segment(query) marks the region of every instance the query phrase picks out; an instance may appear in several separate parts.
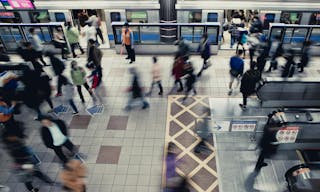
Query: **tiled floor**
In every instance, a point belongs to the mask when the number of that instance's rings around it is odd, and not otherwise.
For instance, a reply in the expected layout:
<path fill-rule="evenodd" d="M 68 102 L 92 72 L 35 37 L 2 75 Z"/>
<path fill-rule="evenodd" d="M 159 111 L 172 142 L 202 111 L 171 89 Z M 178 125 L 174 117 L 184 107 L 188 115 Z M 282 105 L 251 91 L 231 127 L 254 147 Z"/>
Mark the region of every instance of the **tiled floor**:
<path fill-rule="evenodd" d="M 140 73 L 142 85 L 148 90 L 151 82 L 151 71 L 152 61 L 151 56 L 137 56 L 136 64 L 130 65 L 125 61 L 124 56 L 116 55 L 113 50 L 104 50 L 103 67 L 103 84 L 105 88 L 104 101 L 105 108 L 102 114 L 91 117 L 85 110 L 93 105 L 90 95 L 85 91 L 83 91 L 87 103 L 82 104 L 76 92 L 75 97 L 75 102 L 80 112 L 80 116 L 72 118 L 72 110 L 58 115 L 70 126 L 70 135 L 73 143 L 80 146 L 80 151 L 83 155 L 90 171 L 87 179 L 88 187 L 88 192 L 116 192 L 120 191 L 159 192 L 161 188 L 162 167 L 163 153 L 165 142 L 167 115 L 168 95 L 161 96 L 157 95 L 157 87 L 154 87 L 153 97 L 147 99 L 150 104 L 150 109 L 144 110 L 139 109 L 128 112 L 123 110 L 127 102 L 128 98 L 126 91 L 130 84 L 131 78 L 127 69 L 135 65 Z M 197 82 L 197 88 L 199 95 L 207 95 L 211 97 L 226 97 L 229 78 L 229 59 L 233 52 L 227 51 L 220 51 L 218 55 L 211 58 L 212 65 Z M 55 159 L 53 151 L 46 148 L 41 141 L 39 131 L 40 123 L 33 120 L 35 112 L 24 107 L 21 114 L 15 118 L 25 122 L 26 132 L 28 136 L 27 143 L 38 155 L 42 161 L 41 169 L 58 182 L 57 176 L 61 166 Z M 181 135 L 182 130 L 182 126 L 192 129 L 192 117 L 201 115 L 201 109 L 194 105 L 195 100 L 189 99 L 182 105 L 170 106 L 170 116 L 177 116 L 178 121 L 170 123 L 170 136 L 180 135 L 177 139 L 181 142 L 181 148 L 193 149 L 194 145 L 183 141 L 195 141 L 191 130 Z M 191 162 L 185 170 L 191 175 L 190 182 L 197 183 L 192 185 L 195 190 L 205 189 L 211 186 L 217 186 L 217 183 L 200 183 L 201 177 L 206 177 L 216 181 L 217 175 L 210 176 L 211 170 L 200 168 L 194 173 L 192 169 L 200 163 L 193 160 L 196 156 L 191 152 L 187 154 L 181 152 L 184 162 Z M 0 148 L 0 184 L 5 184 L 11 187 L 12 192 L 22 192 L 26 191 L 23 185 L 16 180 L 14 175 L 10 171 L 11 161 L 6 152 Z M 170 74 L 173 60 L 173 56 L 159 56 L 159 62 L 162 66 L 163 76 L 162 82 L 165 94 L 170 91 L 174 82 Z M 298 74 L 299 77 L 318 77 L 319 59 L 315 58 L 304 74 Z M 40 191 L 53 192 L 61 192 L 61 185 L 48 186 L 40 182 L 35 182 L 35 186 L 40 186 Z M 199 56 L 192 56 L 191 59 L 197 71 L 200 69 L 202 62 Z M 85 56 L 76 59 L 80 66 L 85 66 L 86 62 Z M 67 63 L 65 75 L 70 77 L 70 59 Z M 53 98 L 54 106 L 60 105 L 63 101 L 58 98 Z M 210 160 L 207 165 L 215 170 L 215 162 Z M 51 67 L 45 67 L 46 72 L 51 75 L 53 74 Z M 241 97 L 237 89 L 231 97 Z M 48 106 L 44 103 L 42 111 L 48 111 Z M 13 56 L 12 61 L 21 61 L 19 57 Z M 191 107 L 189 112 L 182 111 L 186 107 Z M 269 76 L 279 76 L 279 73 L 275 72 Z M 56 83 L 57 78 L 53 77 L 52 84 Z M 248 68 L 248 60 L 245 67 Z"/>

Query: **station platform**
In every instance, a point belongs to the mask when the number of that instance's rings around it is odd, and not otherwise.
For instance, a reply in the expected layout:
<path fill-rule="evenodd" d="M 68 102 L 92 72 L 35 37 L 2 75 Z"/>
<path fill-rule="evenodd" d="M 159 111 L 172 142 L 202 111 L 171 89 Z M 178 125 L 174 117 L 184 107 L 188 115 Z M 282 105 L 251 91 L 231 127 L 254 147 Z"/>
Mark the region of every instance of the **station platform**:
<path fill-rule="evenodd" d="M 170 74 L 173 61 L 173 55 L 162 55 L 157 58 L 162 67 L 162 84 L 164 88 L 164 96 L 159 96 L 155 85 L 152 96 L 146 98 L 150 104 L 150 108 L 146 110 L 137 109 L 127 112 L 124 108 L 128 100 L 126 89 L 130 86 L 131 78 L 129 71 L 129 67 L 136 67 L 140 75 L 140 80 L 146 90 L 150 88 L 151 78 L 152 56 L 138 55 L 135 64 L 129 64 L 124 55 L 117 55 L 114 50 L 105 49 L 102 61 L 103 72 L 104 100 L 104 109 L 101 114 L 92 116 L 85 111 L 93 105 L 91 98 L 87 92 L 83 91 L 86 103 L 82 104 L 76 91 L 74 99 L 80 113 L 78 116 L 72 116 L 71 110 L 56 115 L 69 124 L 70 140 L 78 147 L 89 170 L 87 181 L 88 192 L 157 192 L 161 191 L 163 176 L 163 169 L 164 149 L 168 141 L 172 140 L 172 134 L 178 134 L 183 153 L 180 157 L 185 164 L 179 171 L 188 175 L 192 191 L 205 191 L 242 192 L 246 191 L 245 183 L 253 169 L 257 158 L 258 152 L 254 150 L 232 150 L 224 148 L 219 149 L 223 142 L 219 143 L 218 135 L 214 135 L 211 145 L 212 154 L 206 157 L 197 158 L 191 151 L 196 144 L 197 138 L 193 138 L 192 131 L 194 119 L 202 115 L 199 111 L 198 104 L 209 107 L 217 112 L 226 110 L 210 105 L 209 99 L 224 98 L 232 103 L 236 113 L 241 111 L 238 105 L 242 97 L 237 87 L 231 96 L 227 96 L 229 79 L 229 59 L 235 51 L 221 51 L 210 58 L 212 66 L 206 70 L 196 84 L 198 96 L 190 96 L 185 104 L 180 104 L 179 99 L 183 96 L 174 92 L 168 95 L 173 86 L 174 81 Z M 47 149 L 42 142 L 39 133 L 40 123 L 33 120 L 37 113 L 23 106 L 21 115 L 14 116 L 16 119 L 24 122 L 26 127 L 27 143 L 41 159 L 41 169 L 58 183 L 50 187 L 36 179 L 35 186 L 40 186 L 40 191 L 53 192 L 59 192 L 63 191 L 59 182 L 58 174 L 61 169 L 61 165 L 52 150 Z M 254 186 L 256 190 L 272 192 L 283 192 L 285 187 L 284 172 L 292 165 L 298 163 L 291 151 L 282 156 L 282 154 L 276 157 L 258 178 L 258 183 Z M 0 151 L 0 183 L 9 186 L 12 192 L 22 192 L 26 191 L 22 183 L 18 182 L 11 170 L 12 162 L 1 146 Z M 295 73 L 296 77 L 320 77 L 320 58 L 314 56 L 304 73 Z M 202 65 L 202 59 L 198 56 L 190 56 L 197 73 Z M 86 63 L 86 55 L 82 55 L 76 60 L 83 68 Z M 70 78 L 70 63 L 72 59 L 68 59 L 66 66 L 65 75 Z M 249 110 L 257 102 L 256 98 L 249 98 L 248 103 Z M 53 102 L 56 107 L 61 104 L 63 97 L 53 98 Z M 266 76 L 280 77 L 280 71 L 262 74 Z M 174 127 L 178 130 L 170 132 L 173 119 L 179 126 Z M 52 67 L 45 67 L 44 70 L 53 77 Z M 12 55 L 12 61 L 22 61 L 18 56 Z M 245 69 L 249 69 L 249 59 L 245 59 Z M 48 111 L 49 107 L 44 103 L 42 111 Z M 56 81 L 55 76 L 52 81 L 52 85 L 55 86 Z M 174 102 L 177 107 L 171 108 Z M 285 62 L 279 60 L 280 64 Z M 227 134 L 222 137 L 229 137 Z"/>

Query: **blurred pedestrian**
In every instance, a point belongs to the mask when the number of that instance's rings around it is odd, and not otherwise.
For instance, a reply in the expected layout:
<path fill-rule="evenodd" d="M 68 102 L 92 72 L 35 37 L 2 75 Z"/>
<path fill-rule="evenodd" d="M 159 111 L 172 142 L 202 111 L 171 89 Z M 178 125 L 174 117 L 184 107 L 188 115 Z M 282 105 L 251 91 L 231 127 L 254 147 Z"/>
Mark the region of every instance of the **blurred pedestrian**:
<path fill-rule="evenodd" d="M 84 51 L 81 46 L 79 42 L 79 32 L 76 28 L 72 26 L 71 22 L 69 22 L 71 21 L 67 22 L 67 25 L 66 36 L 70 44 L 71 49 L 73 56 L 74 59 L 75 57 L 76 59 L 77 55 L 75 52 L 75 48 L 79 48 L 81 52 L 81 54 L 84 54 Z"/>
<path fill-rule="evenodd" d="M 175 60 L 172 70 L 172 74 L 174 77 L 175 78 L 174 87 L 175 87 L 177 83 L 178 85 L 179 83 L 180 87 L 177 91 L 178 92 L 182 92 L 183 90 L 183 85 L 181 79 L 181 78 L 184 74 L 184 70 L 185 60 L 184 61 L 183 57 L 179 57 Z"/>
<path fill-rule="evenodd" d="M 237 41 L 236 52 L 236 54 L 239 49 L 239 44 L 242 48 L 243 54 L 243 59 L 244 59 L 246 55 L 246 51 L 245 46 L 247 43 L 247 35 L 248 33 L 246 29 L 242 28 L 239 27 L 238 30 L 239 35 Z"/>
<path fill-rule="evenodd" d="M 86 103 L 85 102 L 82 92 L 82 86 L 84 86 L 86 90 L 87 90 L 91 97 L 93 97 L 93 92 L 91 91 L 89 86 L 86 80 L 86 74 L 85 70 L 81 67 L 77 65 L 77 62 L 73 60 L 71 63 L 71 76 L 73 83 L 77 88 L 78 93 L 82 102 L 82 103 Z"/>
<path fill-rule="evenodd" d="M 281 77 L 285 78 L 290 77 L 292 77 L 294 73 L 296 68 L 296 64 L 294 60 L 294 50 L 290 49 L 292 50 L 287 51 L 289 52 L 283 57 L 286 59 L 286 63 L 284 67 L 283 66 L 283 70 L 281 76 Z"/>
<path fill-rule="evenodd" d="M 52 52 L 49 51 L 44 54 L 49 57 L 53 70 L 55 74 L 58 78 L 57 87 L 57 92 L 56 97 L 62 96 L 62 92 L 61 87 L 62 87 L 62 83 L 65 78 L 63 74 L 64 70 L 65 70 L 65 66 L 64 62 L 55 56 Z"/>
<path fill-rule="evenodd" d="M 62 147 L 66 147 L 69 151 L 75 155 L 77 152 L 76 148 L 73 143 L 69 140 L 67 127 L 65 123 L 61 120 L 57 119 L 54 119 L 48 116 L 42 116 L 40 119 L 42 125 L 41 132 L 41 136 L 43 143 L 44 141 L 45 146 L 53 150 L 62 162 L 65 164 L 68 162 L 68 159 L 62 150 Z"/>
<path fill-rule="evenodd" d="M 134 61 L 135 63 L 135 58 L 134 41 L 134 36 L 132 31 L 129 27 L 129 26 L 128 22 L 125 22 L 124 27 L 122 30 L 122 46 L 125 46 L 128 56 L 127 55 L 126 59 L 130 59 L 130 63 L 131 65 Z"/>
<path fill-rule="evenodd" d="M 208 34 L 206 32 L 204 35 L 203 33 L 202 39 L 201 37 L 200 43 L 198 47 L 198 53 L 199 51 L 202 59 L 203 57 L 203 65 L 200 71 L 197 76 L 200 77 L 203 71 L 204 70 L 208 68 L 209 67 L 208 60 L 210 58 L 211 54 L 210 47 L 210 43 L 208 38 Z"/>
<path fill-rule="evenodd" d="M 185 67 L 186 77 L 186 81 L 185 86 L 186 88 L 185 93 L 185 97 L 183 98 L 183 102 L 187 99 L 190 92 L 192 90 L 195 96 L 197 93 L 197 92 L 195 88 L 196 76 L 194 73 L 194 69 L 190 61 L 187 61 L 186 68 Z"/>
<path fill-rule="evenodd" d="M 9 62 L 10 61 L 10 57 L 8 55 L 5 51 L 5 49 L 3 45 L 1 43 L 0 48 L 0 62 Z"/>
<path fill-rule="evenodd" d="M 59 176 L 65 189 L 66 189 L 71 192 L 85 192 L 86 190 L 86 184 L 84 178 L 85 178 L 87 174 L 87 170 L 85 166 L 81 161 L 74 159 L 70 160 L 65 164 L 65 165 L 64 169 L 60 172 Z"/>
<path fill-rule="evenodd" d="M 102 32 L 100 26 L 101 28 L 101 19 L 98 17 L 96 11 L 95 13 L 91 12 L 89 12 L 89 19 L 85 22 L 90 23 L 91 23 L 94 28 L 95 26 L 96 32 L 96 40 L 98 44 L 98 37 L 97 39 L 98 35 L 101 40 L 102 42 L 102 44 L 104 44 L 104 40 Z"/>
<path fill-rule="evenodd" d="M 131 96 L 130 96 L 127 104 L 125 108 L 127 111 L 131 110 L 135 101 L 139 101 L 141 103 L 142 107 L 142 109 L 145 109 L 149 107 L 149 103 L 145 100 L 142 87 L 140 85 L 138 74 L 135 68 L 130 68 L 130 72 L 132 75 L 132 85 L 129 89 L 128 91 L 131 92 Z"/>
<path fill-rule="evenodd" d="M 245 72 L 241 79 L 240 92 L 242 93 L 243 97 L 243 104 L 239 104 L 239 106 L 243 109 L 241 110 L 245 110 L 247 106 L 247 100 L 248 96 L 252 95 L 252 94 L 256 93 L 256 86 L 260 79 L 261 75 L 259 71 L 255 69 L 249 69 L 249 70 Z"/>
<path fill-rule="evenodd" d="M 238 50 L 237 54 L 236 55 L 231 57 L 230 62 L 230 77 L 229 90 L 228 95 L 231 95 L 233 91 L 232 85 L 235 79 L 236 81 L 237 79 L 237 87 L 240 82 L 240 77 L 242 76 L 244 68 L 244 62 L 242 58 L 241 59 L 243 52 L 242 50 Z"/>
<path fill-rule="evenodd" d="M 203 152 L 203 149 L 207 149 L 207 147 L 205 143 L 209 139 L 211 134 L 210 133 L 210 129 L 209 120 L 208 116 L 210 115 L 210 108 L 206 107 L 202 109 L 204 110 L 203 111 L 206 116 L 207 117 L 203 118 L 203 121 L 197 122 L 196 131 L 197 135 L 200 137 L 200 141 L 194 149 L 195 153 L 201 153 L 202 150 Z"/>
<path fill-rule="evenodd" d="M 178 45 L 178 51 L 176 52 L 175 59 L 180 58 L 180 57 L 184 59 L 184 61 L 190 60 L 189 59 L 190 51 L 190 47 L 183 37 L 179 37 L 181 38 L 174 44 L 177 45 Z"/>
<path fill-rule="evenodd" d="M 63 30 L 61 26 L 56 26 L 53 33 L 53 43 L 56 48 L 60 48 L 61 50 L 62 59 L 67 59 L 68 48 L 67 47 L 67 43 L 64 36 Z"/>
<path fill-rule="evenodd" d="M 161 68 L 158 62 L 157 57 L 154 56 L 152 59 L 153 61 L 152 71 L 152 75 L 153 81 L 152 79 L 151 87 L 149 93 L 146 94 L 150 96 L 151 96 L 154 84 L 158 84 L 159 88 L 159 92 L 158 95 L 162 95 L 163 93 L 163 88 L 161 82 Z"/>
<path fill-rule="evenodd" d="M 43 52 L 42 54 L 43 48 L 43 46 L 41 41 L 37 33 L 36 32 L 35 28 L 32 27 L 29 29 L 30 35 L 29 39 L 32 46 L 35 50 L 36 52 L 37 50 L 38 54 L 40 60 L 44 66 L 48 66 L 44 60 L 43 57 Z"/>
<path fill-rule="evenodd" d="M 89 39 L 88 46 L 89 46 L 88 49 L 89 49 L 87 61 L 89 63 L 87 64 L 92 63 L 96 66 L 101 66 L 101 63 L 103 55 L 102 51 L 94 44 L 96 44 L 94 39 Z"/>
<path fill-rule="evenodd" d="M 63 82 L 62 83 L 63 87 L 62 85 L 63 92 L 65 93 L 65 98 L 73 110 L 73 115 L 78 115 L 79 113 L 77 108 L 73 100 L 74 94 L 74 88 L 73 84 L 70 83 L 68 79 L 64 78 Z"/>
<path fill-rule="evenodd" d="M 101 66 L 97 66 L 93 64 L 89 64 L 91 65 L 88 65 L 89 70 L 91 70 L 92 71 L 90 75 L 90 76 L 86 77 L 91 79 L 91 86 L 90 91 L 94 93 L 94 98 L 93 96 L 94 102 L 96 104 L 97 99 L 99 103 L 98 105 L 102 105 L 103 106 L 102 92 L 103 88 L 102 83 L 102 79 L 103 75 Z"/>
<path fill-rule="evenodd" d="M 280 36 L 276 36 L 271 42 L 270 40 L 271 44 L 270 46 L 269 57 L 271 58 L 270 62 L 270 66 L 267 72 L 271 72 L 272 68 L 274 70 L 276 70 L 278 66 L 277 58 L 281 56 L 284 52 L 282 45 L 281 38 Z"/>
<path fill-rule="evenodd" d="M 239 34 L 237 28 L 238 28 L 236 24 L 234 23 L 232 23 L 229 28 L 228 33 L 229 31 L 231 39 L 230 42 L 230 48 L 234 48 L 233 47 L 239 36 Z"/>
<path fill-rule="evenodd" d="M 87 22 L 87 26 L 83 28 L 83 30 L 81 34 L 83 35 L 81 36 L 86 36 L 87 42 L 87 55 L 89 55 L 89 49 L 90 45 L 89 44 L 89 40 L 92 39 L 96 45 L 96 32 L 97 34 L 95 27 L 91 25 L 93 24 L 89 22 L 88 24 Z"/>
<path fill-rule="evenodd" d="M 300 73 L 304 71 L 304 67 L 307 66 L 308 66 L 309 63 L 311 58 L 311 43 L 312 45 L 311 41 L 306 41 L 305 40 L 304 45 L 302 53 L 300 62 L 298 66 L 300 69 L 299 71 Z"/>
<path fill-rule="evenodd" d="M 31 43 L 29 42 L 24 42 L 22 46 L 18 52 L 18 53 L 25 61 L 30 62 L 32 63 L 33 67 L 38 74 L 39 75 L 44 72 L 43 67 L 38 61 L 38 59 L 42 53 L 40 53 L 33 48 Z"/>

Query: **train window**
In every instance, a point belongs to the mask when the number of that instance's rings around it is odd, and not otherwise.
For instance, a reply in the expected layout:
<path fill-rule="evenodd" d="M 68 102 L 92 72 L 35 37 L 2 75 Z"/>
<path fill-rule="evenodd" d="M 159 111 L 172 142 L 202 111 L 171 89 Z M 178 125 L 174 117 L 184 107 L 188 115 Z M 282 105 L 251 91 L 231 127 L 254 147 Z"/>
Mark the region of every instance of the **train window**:
<path fill-rule="evenodd" d="M 29 12 L 30 18 L 32 23 L 43 23 L 50 22 L 50 20 L 49 15 L 47 11 L 35 11 L 33 12 Z"/>
<path fill-rule="evenodd" d="M 218 14 L 216 13 L 208 13 L 207 18 L 207 22 L 218 22 Z"/>
<path fill-rule="evenodd" d="M 194 11 L 190 11 L 189 14 L 189 23 L 201 23 L 202 21 L 202 11 L 200 10 L 196 10 Z"/>
<path fill-rule="evenodd" d="M 215 46 L 218 42 L 218 27 L 208 27 L 207 30 L 208 37 L 210 44 L 215 44 Z"/>
<path fill-rule="evenodd" d="M 181 37 L 188 41 L 192 41 L 193 39 L 193 27 L 186 26 L 182 26 L 181 29 Z"/>
<path fill-rule="evenodd" d="M 308 32 L 308 28 L 295 28 L 294 31 L 293 36 L 291 42 L 294 43 L 303 43 L 306 39 Z"/>
<path fill-rule="evenodd" d="M 283 43 L 286 44 L 291 43 L 291 41 L 293 36 L 294 28 L 287 28 L 285 31 L 284 40 L 283 38 Z"/>
<path fill-rule="evenodd" d="M 202 26 L 198 27 L 194 27 L 193 42 L 194 43 L 199 43 L 203 34 L 204 34 L 204 27 Z"/>
<path fill-rule="evenodd" d="M 126 17 L 128 22 L 139 23 L 148 23 L 147 12 L 145 11 L 135 11 L 127 10 L 126 13 Z"/>
<path fill-rule="evenodd" d="M 119 12 L 111 12 L 110 14 L 111 22 L 117 22 L 121 21 L 121 16 Z"/>
<path fill-rule="evenodd" d="M 117 44 L 121 44 L 122 40 L 122 27 L 120 26 L 118 26 L 114 28 L 115 30 L 115 41 Z"/>
<path fill-rule="evenodd" d="M 277 37 L 281 37 L 282 36 L 283 28 L 273 27 L 272 28 L 270 39 L 272 40 L 276 38 Z"/>
<path fill-rule="evenodd" d="M 160 28 L 158 27 L 141 26 L 140 29 L 140 39 L 142 43 L 159 43 L 160 41 Z"/>
<path fill-rule="evenodd" d="M 302 13 L 296 12 L 282 12 L 280 20 L 281 23 L 290 24 L 300 24 L 301 16 L 302 18 Z"/>
<path fill-rule="evenodd" d="M 263 19 L 263 29 L 267 30 L 268 28 L 269 30 L 269 25 L 270 23 L 274 23 L 275 19 L 275 14 L 273 13 L 266 13 Z"/>
<path fill-rule="evenodd" d="M 312 25 L 320 25 L 320 12 L 314 12 L 316 13 L 312 13 L 310 19 L 309 24 Z"/>
<path fill-rule="evenodd" d="M 55 14 L 56 22 L 66 22 L 65 14 L 60 12 L 56 12 Z"/>
<path fill-rule="evenodd" d="M 310 41 L 314 43 L 319 44 L 320 42 L 320 28 L 313 28 L 310 36 Z"/>

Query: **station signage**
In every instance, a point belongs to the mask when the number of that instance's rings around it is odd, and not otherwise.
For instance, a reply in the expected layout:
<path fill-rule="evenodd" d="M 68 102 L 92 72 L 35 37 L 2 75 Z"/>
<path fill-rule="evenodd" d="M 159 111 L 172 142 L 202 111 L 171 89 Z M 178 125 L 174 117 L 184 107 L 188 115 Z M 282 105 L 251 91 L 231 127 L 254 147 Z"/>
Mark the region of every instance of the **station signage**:
<path fill-rule="evenodd" d="M 1 0 L 2 5 L 3 5 L 6 10 L 31 10 L 35 9 L 35 7 L 32 0 Z"/>
<path fill-rule="evenodd" d="M 13 12 L 1 12 L 0 10 L 0 18 L 15 18 L 15 16 Z"/>
<path fill-rule="evenodd" d="M 298 135 L 299 131 L 300 128 L 297 126 L 286 126 L 288 127 L 284 127 L 278 130 L 276 134 L 276 138 L 279 143 L 295 143 L 296 140 Z"/>

